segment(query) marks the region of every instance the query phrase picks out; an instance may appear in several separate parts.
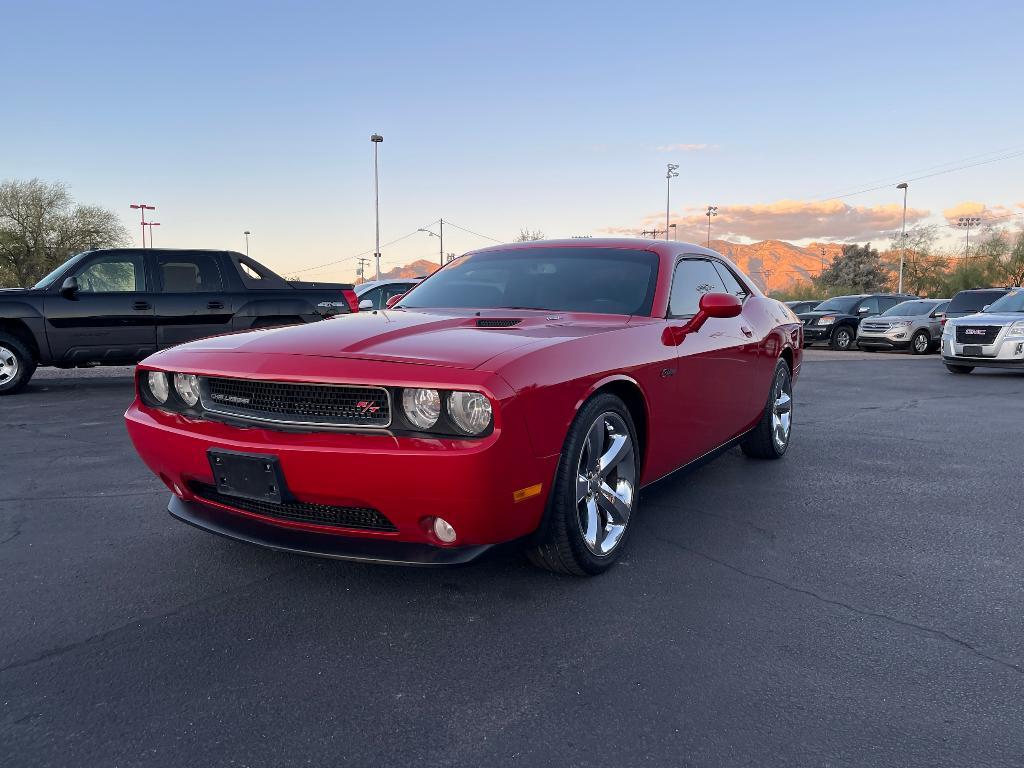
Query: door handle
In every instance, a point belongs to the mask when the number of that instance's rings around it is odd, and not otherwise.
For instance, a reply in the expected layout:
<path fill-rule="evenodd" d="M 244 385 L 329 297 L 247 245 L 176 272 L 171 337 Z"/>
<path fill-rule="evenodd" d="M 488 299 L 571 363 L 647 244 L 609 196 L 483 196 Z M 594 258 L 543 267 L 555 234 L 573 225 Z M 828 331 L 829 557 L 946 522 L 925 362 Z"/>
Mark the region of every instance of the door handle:
<path fill-rule="evenodd" d="M 753 333 L 751 329 L 745 326 L 741 326 L 741 330 L 745 336 L 749 337 L 748 338 L 753 336 Z"/>
<path fill-rule="evenodd" d="M 133 309 L 141 311 L 151 309 L 151 305 L 149 302 L 141 301 L 137 301 L 133 303 Z"/>
<path fill-rule="evenodd" d="M 223 302 L 217 301 L 209 301 L 207 305 L 208 309 L 222 309 L 224 306 Z"/>

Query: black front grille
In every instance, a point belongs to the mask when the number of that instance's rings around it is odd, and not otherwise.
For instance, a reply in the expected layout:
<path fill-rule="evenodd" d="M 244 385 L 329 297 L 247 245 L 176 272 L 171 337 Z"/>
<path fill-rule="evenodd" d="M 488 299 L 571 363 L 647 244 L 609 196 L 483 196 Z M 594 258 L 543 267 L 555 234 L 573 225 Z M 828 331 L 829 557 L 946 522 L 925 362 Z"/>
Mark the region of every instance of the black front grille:
<path fill-rule="evenodd" d="M 344 507 L 325 505 L 296 501 L 287 501 L 279 505 L 267 502 L 240 498 L 219 493 L 215 487 L 202 483 L 190 483 L 191 489 L 199 498 L 262 516 L 281 520 L 341 528 L 387 532 L 397 532 L 395 525 L 376 509 L 365 507 Z"/>
<path fill-rule="evenodd" d="M 994 343 L 1001 328 L 1000 326 L 972 326 L 958 325 L 956 328 L 956 342 L 966 344 L 974 344 L 985 345 Z"/>
<path fill-rule="evenodd" d="M 507 319 L 503 318 L 485 318 L 477 320 L 476 326 L 482 328 L 502 328 L 515 326 L 521 322 L 521 319 L 515 318 L 511 318 Z"/>
<path fill-rule="evenodd" d="M 391 423 L 390 398 L 386 389 L 375 387 L 287 383 L 241 379 L 203 378 L 201 391 L 204 409 L 238 417 L 289 424 L 367 427 L 386 427 Z"/>

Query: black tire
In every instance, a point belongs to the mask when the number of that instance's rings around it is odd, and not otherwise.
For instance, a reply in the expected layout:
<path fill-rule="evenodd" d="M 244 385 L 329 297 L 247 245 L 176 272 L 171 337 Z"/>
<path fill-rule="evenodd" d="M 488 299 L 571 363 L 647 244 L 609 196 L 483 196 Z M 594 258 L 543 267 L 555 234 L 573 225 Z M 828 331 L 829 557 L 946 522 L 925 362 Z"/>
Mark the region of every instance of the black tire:
<path fill-rule="evenodd" d="M 24 388 L 36 370 L 37 362 L 28 348 L 19 338 L 4 332 L 0 332 L 0 396 L 14 394 Z"/>
<path fill-rule="evenodd" d="M 974 370 L 975 366 L 971 366 L 953 365 L 947 363 L 946 367 L 949 372 L 955 374 L 970 374 Z"/>
<path fill-rule="evenodd" d="M 785 454 L 791 441 L 792 407 L 792 376 L 788 363 L 780 358 L 777 362 L 762 415 L 756 427 L 745 437 L 740 446 L 743 453 L 752 458 L 769 459 L 779 459 Z M 788 406 L 789 410 L 781 413 L 787 413 L 789 418 L 785 422 L 785 439 L 781 441 L 776 439 L 776 405 L 780 389 L 789 396 Z"/>
<path fill-rule="evenodd" d="M 848 351 L 852 349 L 855 341 L 855 335 L 853 329 L 847 325 L 842 325 L 835 329 L 831 335 L 830 344 L 832 349 L 838 351 Z"/>
<path fill-rule="evenodd" d="M 930 351 L 932 344 L 930 334 L 925 330 L 920 330 L 914 334 L 910 342 L 909 349 L 910 353 L 914 355 L 921 355 L 926 354 Z"/>
<path fill-rule="evenodd" d="M 546 523 L 536 544 L 527 549 L 527 556 L 534 565 L 558 573 L 582 576 L 602 573 L 614 564 L 623 550 L 631 527 L 630 523 L 636 514 L 639 500 L 640 450 L 633 421 L 624 403 L 614 395 L 603 393 L 594 396 L 581 407 L 568 432 L 548 502 Z M 633 482 L 630 510 L 622 531 L 616 538 L 612 550 L 602 555 L 595 554 L 585 541 L 582 526 L 580 504 L 585 502 L 577 500 L 577 477 L 588 449 L 585 444 L 591 429 L 612 413 L 627 431 L 631 442 L 631 455 L 625 454 L 624 462 L 631 462 Z M 612 530 L 610 519 L 605 526 L 604 531 Z"/>

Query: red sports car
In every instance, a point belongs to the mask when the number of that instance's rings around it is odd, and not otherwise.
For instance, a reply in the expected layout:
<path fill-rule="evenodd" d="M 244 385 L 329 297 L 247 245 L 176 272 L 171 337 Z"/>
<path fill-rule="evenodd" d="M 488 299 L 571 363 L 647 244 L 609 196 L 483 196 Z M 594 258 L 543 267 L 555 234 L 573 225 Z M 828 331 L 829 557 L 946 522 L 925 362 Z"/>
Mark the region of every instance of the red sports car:
<path fill-rule="evenodd" d="M 171 490 L 170 514 L 201 529 L 280 550 L 345 559 L 422 564 L 450 564 L 470 561 L 497 543 L 521 539 L 534 563 L 559 572 L 595 575 L 618 558 L 637 516 L 641 488 L 718 450 L 738 444 L 749 457 L 780 458 L 791 438 L 792 388 L 802 361 L 802 325 L 786 306 L 766 296 L 727 259 L 703 247 L 670 241 L 590 239 L 520 243 L 474 251 L 448 264 L 385 310 L 359 313 L 311 325 L 254 331 L 193 342 L 157 353 L 137 367 L 137 398 L 125 416 L 137 452 Z"/>

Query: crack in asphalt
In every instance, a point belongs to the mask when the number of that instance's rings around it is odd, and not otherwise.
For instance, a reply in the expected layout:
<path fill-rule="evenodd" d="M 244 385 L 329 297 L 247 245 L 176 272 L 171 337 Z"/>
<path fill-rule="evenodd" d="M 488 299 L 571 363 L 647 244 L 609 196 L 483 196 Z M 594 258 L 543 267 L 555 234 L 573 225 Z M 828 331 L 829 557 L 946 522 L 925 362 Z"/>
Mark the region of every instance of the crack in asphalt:
<path fill-rule="evenodd" d="M 948 641 L 978 656 L 1019 674 L 1024 674 L 1024 667 L 989 654 L 967 642 L 942 630 L 885 614 L 860 608 L 837 599 L 827 597 L 807 588 L 799 587 L 765 575 L 751 572 L 718 558 L 663 536 L 654 535 L 655 539 L 680 549 L 746 577 L 772 584 L 788 591 L 810 597 L 820 602 L 847 610 L 862 616 L 876 618 L 907 628 L 917 630 Z"/>
<path fill-rule="evenodd" d="M 40 662 L 55 658 L 78 649 L 98 644 L 134 625 L 146 626 L 180 614 L 189 609 L 208 602 L 214 602 L 232 594 L 277 577 L 305 568 L 311 567 L 310 563 L 300 563 L 290 567 L 274 571 L 264 576 L 217 593 L 205 596 L 183 604 L 163 613 L 139 619 L 134 619 L 117 626 L 69 644 L 48 649 L 30 658 L 12 662 L 0 668 L 0 674 L 30 666 Z"/>

